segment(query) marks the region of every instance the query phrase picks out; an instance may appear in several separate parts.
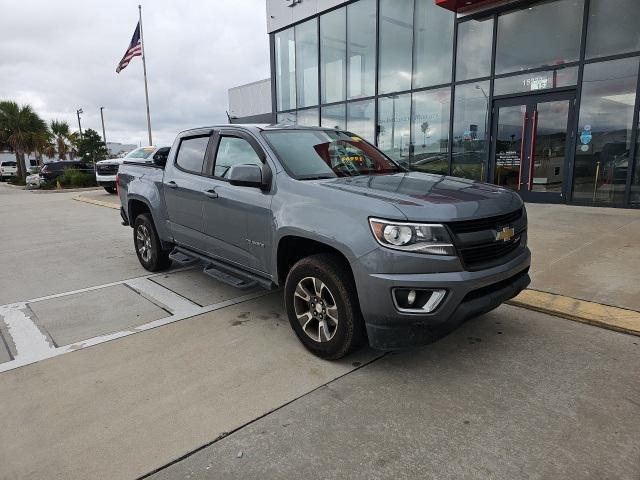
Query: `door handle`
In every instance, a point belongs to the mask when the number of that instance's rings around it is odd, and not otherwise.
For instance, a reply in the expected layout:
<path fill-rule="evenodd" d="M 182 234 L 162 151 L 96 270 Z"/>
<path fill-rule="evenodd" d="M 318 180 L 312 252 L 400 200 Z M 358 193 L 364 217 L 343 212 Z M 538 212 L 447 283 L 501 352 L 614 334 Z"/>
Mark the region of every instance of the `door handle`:
<path fill-rule="evenodd" d="M 174 181 L 169 181 L 166 185 L 170 188 L 174 189 L 178 187 L 177 183 Z"/>
<path fill-rule="evenodd" d="M 212 198 L 218 198 L 218 194 L 216 193 L 214 189 L 210 189 L 203 192 L 207 197 Z"/>

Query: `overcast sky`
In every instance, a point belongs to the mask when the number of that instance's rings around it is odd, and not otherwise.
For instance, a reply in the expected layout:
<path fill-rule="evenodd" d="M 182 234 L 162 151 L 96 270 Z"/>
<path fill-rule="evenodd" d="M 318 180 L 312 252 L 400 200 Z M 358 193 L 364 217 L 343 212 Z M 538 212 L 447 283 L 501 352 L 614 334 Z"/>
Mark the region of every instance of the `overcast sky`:
<path fill-rule="evenodd" d="M 0 98 L 30 104 L 46 120 L 57 119 L 66 121 L 77 130 L 76 108 L 83 107 L 82 128 L 92 128 L 101 133 L 99 107 L 104 106 L 107 141 L 147 144 L 143 75 L 141 57 L 136 57 L 119 75 L 114 72 L 129 43 L 138 19 L 138 1 L 114 0 L 0 0 Z M 269 57 L 266 27 L 265 0 L 149 0 L 143 3 L 143 29 L 147 62 L 152 128 L 155 145 L 170 144 L 178 130 L 226 121 L 227 90 L 231 87 L 269 77 Z"/>

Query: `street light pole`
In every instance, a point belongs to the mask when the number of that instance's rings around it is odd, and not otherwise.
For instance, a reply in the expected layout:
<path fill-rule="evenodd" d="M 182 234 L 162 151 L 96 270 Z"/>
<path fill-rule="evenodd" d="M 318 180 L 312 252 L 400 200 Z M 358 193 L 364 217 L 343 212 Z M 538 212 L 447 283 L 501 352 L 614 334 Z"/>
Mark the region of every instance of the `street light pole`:
<path fill-rule="evenodd" d="M 107 141 L 106 143 L 106 137 L 104 120 L 103 111 L 104 107 L 100 107 L 101 120 L 102 124 L 103 136 L 103 140 L 106 148 Z"/>
<path fill-rule="evenodd" d="M 82 132 L 80 116 L 80 114 L 84 113 L 82 108 L 80 108 L 76 110 L 78 122 L 80 137 L 82 138 L 83 135 Z"/>

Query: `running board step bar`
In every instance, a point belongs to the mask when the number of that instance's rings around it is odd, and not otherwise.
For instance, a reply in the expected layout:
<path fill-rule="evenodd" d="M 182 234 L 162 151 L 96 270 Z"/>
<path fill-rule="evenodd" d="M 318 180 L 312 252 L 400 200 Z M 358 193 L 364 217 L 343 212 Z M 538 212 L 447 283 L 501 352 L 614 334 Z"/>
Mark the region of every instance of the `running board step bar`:
<path fill-rule="evenodd" d="M 169 257 L 172 261 L 184 266 L 185 266 L 196 262 L 200 260 L 196 257 L 187 254 L 177 248 L 174 248 L 169 255 Z"/>
<path fill-rule="evenodd" d="M 205 266 L 203 272 L 213 278 L 227 284 L 240 289 L 248 289 L 258 285 L 263 288 L 270 290 L 278 288 L 272 281 L 268 279 L 225 263 L 205 256 L 182 247 L 175 247 L 169 257 L 177 262 L 184 265 L 195 262 L 202 262 Z"/>

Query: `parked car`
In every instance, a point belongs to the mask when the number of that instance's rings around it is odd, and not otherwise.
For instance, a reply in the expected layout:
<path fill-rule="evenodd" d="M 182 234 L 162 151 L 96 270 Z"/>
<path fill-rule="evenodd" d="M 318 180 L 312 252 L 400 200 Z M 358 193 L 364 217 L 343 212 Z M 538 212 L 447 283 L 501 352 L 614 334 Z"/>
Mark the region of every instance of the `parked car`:
<path fill-rule="evenodd" d="M 94 169 L 92 164 L 81 161 L 58 161 L 44 164 L 39 174 L 43 181 L 49 181 L 54 180 L 63 174 L 65 170 L 73 169 L 86 172 L 87 173 L 93 173 Z"/>
<path fill-rule="evenodd" d="M 116 194 L 116 186 L 115 181 L 119 166 L 126 161 L 153 162 L 153 155 L 160 151 L 164 152 L 165 156 L 171 147 L 160 147 L 150 146 L 148 147 L 141 147 L 134 150 L 122 157 L 108 159 L 96 162 L 96 181 L 101 186 L 109 193 Z"/>
<path fill-rule="evenodd" d="M 43 182 L 45 180 L 40 175 L 40 174 L 35 173 L 37 174 L 32 174 L 27 176 L 25 180 L 27 188 L 39 188 Z"/>
<path fill-rule="evenodd" d="M 7 179 L 16 177 L 17 173 L 17 161 L 12 161 L 5 160 L 0 162 L 0 181 L 6 181 Z"/>
<path fill-rule="evenodd" d="M 165 269 L 172 263 L 203 262 L 207 274 L 241 288 L 257 284 L 269 288 L 284 287 L 284 301 L 291 326 L 305 347 L 322 358 L 338 359 L 356 348 L 365 338 L 374 348 L 393 349 L 435 340 L 469 318 L 490 311 L 517 294 L 529 284 L 530 253 L 527 244 L 527 215 L 521 198 L 513 191 L 465 179 L 407 171 L 363 139 L 347 131 L 307 127 L 225 125 L 189 130 L 179 134 L 166 161 L 149 164 L 122 164 L 117 177 L 123 224 L 132 226 L 134 244 L 140 264 L 150 272 Z"/>

